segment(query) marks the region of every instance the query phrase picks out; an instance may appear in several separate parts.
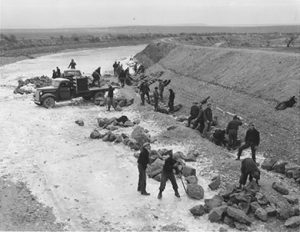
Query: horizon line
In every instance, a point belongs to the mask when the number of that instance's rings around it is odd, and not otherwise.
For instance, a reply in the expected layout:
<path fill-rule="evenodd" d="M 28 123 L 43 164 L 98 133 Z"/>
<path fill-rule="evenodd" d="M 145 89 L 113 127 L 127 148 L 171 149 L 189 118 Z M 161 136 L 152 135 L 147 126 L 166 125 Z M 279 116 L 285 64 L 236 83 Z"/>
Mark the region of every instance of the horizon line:
<path fill-rule="evenodd" d="M 64 29 L 95 29 L 106 28 L 135 27 L 212 27 L 216 28 L 217 27 L 222 28 L 222 27 L 226 28 L 231 27 L 266 27 L 287 26 L 300 26 L 300 22 L 299 24 L 238 24 L 218 25 L 212 25 L 204 24 L 198 23 L 200 24 L 179 24 L 159 25 L 121 25 L 101 26 L 95 26 L 89 25 L 91 26 L 80 26 L 52 27 L 35 27 L 29 28 L 31 27 L 25 28 L 20 27 L 12 28 L 2 28 L 1 26 L 0 30 L 46 30 L 57 29 L 55 30 Z"/>

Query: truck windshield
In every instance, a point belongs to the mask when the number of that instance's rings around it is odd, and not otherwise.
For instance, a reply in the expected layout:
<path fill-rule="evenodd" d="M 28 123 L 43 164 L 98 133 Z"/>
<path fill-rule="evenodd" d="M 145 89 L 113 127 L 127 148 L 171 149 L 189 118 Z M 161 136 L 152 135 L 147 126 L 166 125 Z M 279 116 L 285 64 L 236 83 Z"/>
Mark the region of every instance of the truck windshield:
<path fill-rule="evenodd" d="M 58 88 L 61 82 L 61 81 L 56 80 L 52 80 L 52 86 L 53 86 L 57 88 Z"/>

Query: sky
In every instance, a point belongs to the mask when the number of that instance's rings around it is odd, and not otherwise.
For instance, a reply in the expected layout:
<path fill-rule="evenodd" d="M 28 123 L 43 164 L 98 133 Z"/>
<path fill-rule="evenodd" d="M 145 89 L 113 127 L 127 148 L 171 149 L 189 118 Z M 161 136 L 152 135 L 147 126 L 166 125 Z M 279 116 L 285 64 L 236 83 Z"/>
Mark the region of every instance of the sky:
<path fill-rule="evenodd" d="M 300 0 L 0 0 L 0 27 L 4 29 L 9 28 L 56 28 L 99 27 L 145 25 L 198 25 L 219 26 L 272 25 L 300 25 Z"/>

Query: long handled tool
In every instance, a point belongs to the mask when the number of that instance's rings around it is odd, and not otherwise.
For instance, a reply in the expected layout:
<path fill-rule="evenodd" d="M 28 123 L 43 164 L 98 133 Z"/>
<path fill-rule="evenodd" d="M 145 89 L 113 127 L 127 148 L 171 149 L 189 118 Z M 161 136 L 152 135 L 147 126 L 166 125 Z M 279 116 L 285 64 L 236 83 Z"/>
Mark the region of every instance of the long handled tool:
<path fill-rule="evenodd" d="M 180 174 L 180 178 L 184 189 L 187 194 L 187 191 L 184 183 L 182 179 L 182 176 Z"/>

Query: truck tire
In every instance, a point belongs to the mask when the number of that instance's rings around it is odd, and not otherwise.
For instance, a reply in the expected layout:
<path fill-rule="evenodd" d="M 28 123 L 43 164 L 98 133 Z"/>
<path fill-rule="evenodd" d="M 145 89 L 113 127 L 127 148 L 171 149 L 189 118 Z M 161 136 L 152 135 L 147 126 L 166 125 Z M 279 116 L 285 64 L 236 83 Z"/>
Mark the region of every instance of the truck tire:
<path fill-rule="evenodd" d="M 94 96 L 94 102 L 96 105 L 100 105 L 100 106 L 104 104 L 105 103 L 104 92 L 96 92 Z"/>
<path fill-rule="evenodd" d="M 43 101 L 43 106 L 46 108 L 53 108 L 55 105 L 55 99 L 52 97 L 46 97 Z"/>

